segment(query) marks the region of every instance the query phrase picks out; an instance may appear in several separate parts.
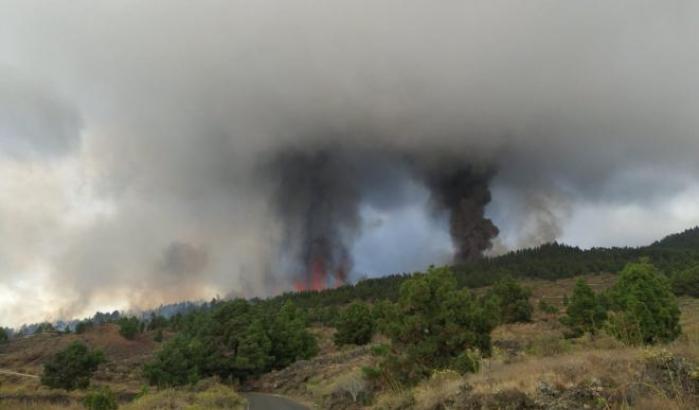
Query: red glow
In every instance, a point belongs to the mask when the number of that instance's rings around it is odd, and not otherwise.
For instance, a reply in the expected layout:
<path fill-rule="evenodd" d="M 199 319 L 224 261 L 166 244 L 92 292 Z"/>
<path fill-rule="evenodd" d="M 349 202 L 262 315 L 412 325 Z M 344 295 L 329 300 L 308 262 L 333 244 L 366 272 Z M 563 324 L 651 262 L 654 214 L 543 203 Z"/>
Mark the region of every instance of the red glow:
<path fill-rule="evenodd" d="M 298 291 L 319 291 L 325 289 L 327 286 L 327 273 L 325 261 L 321 258 L 316 258 L 310 263 L 309 271 L 304 279 L 294 282 L 294 288 Z"/>

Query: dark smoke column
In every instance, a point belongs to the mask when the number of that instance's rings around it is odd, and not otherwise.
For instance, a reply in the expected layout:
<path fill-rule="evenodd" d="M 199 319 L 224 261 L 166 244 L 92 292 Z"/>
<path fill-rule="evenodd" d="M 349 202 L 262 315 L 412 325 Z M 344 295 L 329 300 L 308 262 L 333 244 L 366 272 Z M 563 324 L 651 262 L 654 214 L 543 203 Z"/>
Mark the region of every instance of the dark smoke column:
<path fill-rule="evenodd" d="M 286 151 L 278 154 L 273 162 L 274 177 L 277 182 L 275 200 L 275 206 L 284 228 L 283 247 L 297 290 L 318 290 L 327 287 L 329 277 L 333 277 L 335 284 L 345 283 L 346 276 L 351 269 L 351 259 L 348 247 L 356 237 L 359 227 L 359 194 L 353 164 L 341 155 L 328 150 L 318 149 L 306 151 Z"/>
<path fill-rule="evenodd" d="M 438 210 L 446 210 L 449 215 L 450 234 L 455 248 L 454 263 L 462 263 L 475 260 L 482 257 L 483 252 L 492 246 L 492 240 L 500 232 L 490 219 L 485 217 L 485 207 L 492 200 L 488 184 L 494 173 L 490 170 L 480 170 L 470 164 L 457 167 L 446 167 L 439 169 L 433 169 L 427 172 L 426 183 L 431 192 L 433 202 Z"/>

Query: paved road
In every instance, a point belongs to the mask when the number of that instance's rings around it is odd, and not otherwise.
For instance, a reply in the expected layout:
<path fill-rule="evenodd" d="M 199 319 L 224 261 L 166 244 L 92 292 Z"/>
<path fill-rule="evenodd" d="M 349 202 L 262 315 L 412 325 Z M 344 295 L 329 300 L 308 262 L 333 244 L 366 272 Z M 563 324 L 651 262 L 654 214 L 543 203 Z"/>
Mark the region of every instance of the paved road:
<path fill-rule="evenodd" d="M 39 377 L 35 375 L 25 374 L 3 369 L 0 369 L 0 374 L 3 374 L 17 376 L 32 378 L 38 379 Z"/>
<path fill-rule="evenodd" d="M 283 397 L 274 395 L 258 393 L 247 393 L 243 395 L 248 401 L 248 410 L 309 410 L 307 407 Z"/>

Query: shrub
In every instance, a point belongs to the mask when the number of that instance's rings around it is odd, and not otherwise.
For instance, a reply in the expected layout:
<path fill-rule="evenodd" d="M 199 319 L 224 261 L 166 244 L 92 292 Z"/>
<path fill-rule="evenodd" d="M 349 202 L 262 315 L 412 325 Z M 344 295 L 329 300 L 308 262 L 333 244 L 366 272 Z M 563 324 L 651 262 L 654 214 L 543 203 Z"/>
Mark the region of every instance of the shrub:
<path fill-rule="evenodd" d="M 365 303 L 359 302 L 354 302 L 340 314 L 336 326 L 337 330 L 334 339 L 336 345 L 352 344 L 361 345 L 367 344 L 371 339 L 373 335 L 375 326 L 371 311 Z"/>
<path fill-rule="evenodd" d="M 46 363 L 41 378 L 41 383 L 52 388 L 62 388 L 68 390 L 73 390 L 79 388 L 88 388 L 91 376 L 105 360 L 102 352 L 98 350 L 90 351 L 87 346 L 79 342 L 74 342 L 65 349 L 59 352 Z"/>
<path fill-rule="evenodd" d="M 645 260 L 639 262 L 628 264 L 621 273 L 617 282 L 609 291 L 609 297 L 610 307 L 613 312 L 610 318 L 609 328 L 610 333 L 627 344 L 653 344 L 659 342 L 668 342 L 673 340 L 681 334 L 681 328 L 679 323 L 680 311 L 674 296 L 667 281 L 652 264 Z"/>
<path fill-rule="evenodd" d="M 118 407 L 114 393 L 107 387 L 102 387 L 88 392 L 82 401 L 84 407 L 90 410 L 116 410 Z"/>
<path fill-rule="evenodd" d="M 547 314 L 555 314 L 559 313 L 559 309 L 555 306 L 548 303 L 543 299 L 542 298 L 539 302 L 538 306 L 540 311 Z"/>
<path fill-rule="evenodd" d="M 129 340 L 133 340 L 139 332 L 141 327 L 140 321 L 135 317 L 128 318 L 121 318 L 118 322 L 120 335 Z"/>
<path fill-rule="evenodd" d="M 672 278 L 672 288 L 674 293 L 678 295 L 685 295 L 695 297 L 699 297 L 699 266 L 695 266 L 691 268 L 677 273 Z"/>
<path fill-rule="evenodd" d="M 162 329 L 159 328 L 156 333 L 156 334 L 153 339 L 155 342 L 160 343 L 163 341 L 163 337 L 164 338 Z"/>
<path fill-rule="evenodd" d="M 90 320 L 83 320 L 78 323 L 75 328 L 75 332 L 78 334 L 82 334 L 86 332 L 88 330 L 94 327 L 94 322 Z"/>
<path fill-rule="evenodd" d="M 402 284 L 394 317 L 387 328 L 393 351 L 387 355 L 382 364 L 383 370 L 396 382 L 404 384 L 412 384 L 430 375 L 433 369 L 452 369 L 461 372 L 469 372 L 477 370 L 475 350 L 489 355 L 491 348 L 490 335 L 493 325 L 478 300 L 466 289 L 457 290 L 456 281 L 449 268 L 430 268 L 427 274 L 417 274 Z"/>
<path fill-rule="evenodd" d="M 246 408 L 246 401 L 229 386 L 225 386 L 220 384 L 214 384 L 205 386 L 174 390 L 175 389 L 166 389 L 151 393 L 147 393 L 122 408 L 126 410 L 151 410 L 174 409 L 203 410 L 227 409 L 228 410 L 242 410 Z"/>
<path fill-rule="evenodd" d="M 285 367 L 299 359 L 309 359 L 318 353 L 318 347 L 316 339 L 306 328 L 306 318 L 301 310 L 296 307 L 292 302 L 289 301 L 284 304 L 275 318 L 269 330 L 269 337 L 272 342 L 272 347 L 271 356 L 275 359 L 273 364 L 275 368 L 281 368 Z"/>
<path fill-rule="evenodd" d="M 165 387 L 180 386 L 188 384 L 193 384 L 200 380 L 205 366 L 206 353 L 204 347 L 200 341 L 195 338 L 190 337 L 183 334 L 179 334 L 167 342 L 152 361 L 144 365 L 144 375 L 150 384 L 160 387 Z"/>
<path fill-rule="evenodd" d="M 600 299 L 586 282 L 581 277 L 576 283 L 573 292 L 566 309 L 566 316 L 561 318 L 561 322 L 570 328 L 570 336 L 574 337 L 578 337 L 588 332 L 594 335 L 605 323 L 607 316 L 606 308 L 602 304 Z"/>
<path fill-rule="evenodd" d="M 500 323 L 505 323 L 526 322 L 530 321 L 533 309 L 529 301 L 529 298 L 531 294 L 530 290 L 520 285 L 511 277 L 507 277 L 496 282 L 492 289 L 487 292 L 486 299 L 492 299 L 499 308 Z"/>

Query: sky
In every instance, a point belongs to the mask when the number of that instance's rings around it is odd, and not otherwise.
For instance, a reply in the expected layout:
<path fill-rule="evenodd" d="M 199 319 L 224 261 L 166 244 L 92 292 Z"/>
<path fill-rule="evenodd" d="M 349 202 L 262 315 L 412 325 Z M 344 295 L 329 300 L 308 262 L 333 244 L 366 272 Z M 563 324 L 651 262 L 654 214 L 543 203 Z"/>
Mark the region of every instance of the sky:
<path fill-rule="evenodd" d="M 292 151 L 311 156 L 329 152 L 341 167 L 326 182 L 340 186 L 319 202 L 347 208 L 352 220 L 337 228 L 353 260 L 350 279 L 421 270 L 430 264 L 450 262 L 453 252 L 447 216 L 435 209 L 433 195 L 415 169 L 471 165 L 494 170 L 488 181 L 492 197 L 484 213 L 499 228 L 490 255 L 555 240 L 578 246 L 638 246 L 699 224 L 699 11 L 693 1 L 443 1 L 332 0 L 180 1 L 0 0 L 0 325 L 89 316 L 97 310 L 148 308 L 164 303 L 221 296 L 266 296 L 293 288 L 283 255 L 295 240 L 286 202 L 304 207 L 305 199 L 282 187 L 288 169 L 275 166 Z"/>

